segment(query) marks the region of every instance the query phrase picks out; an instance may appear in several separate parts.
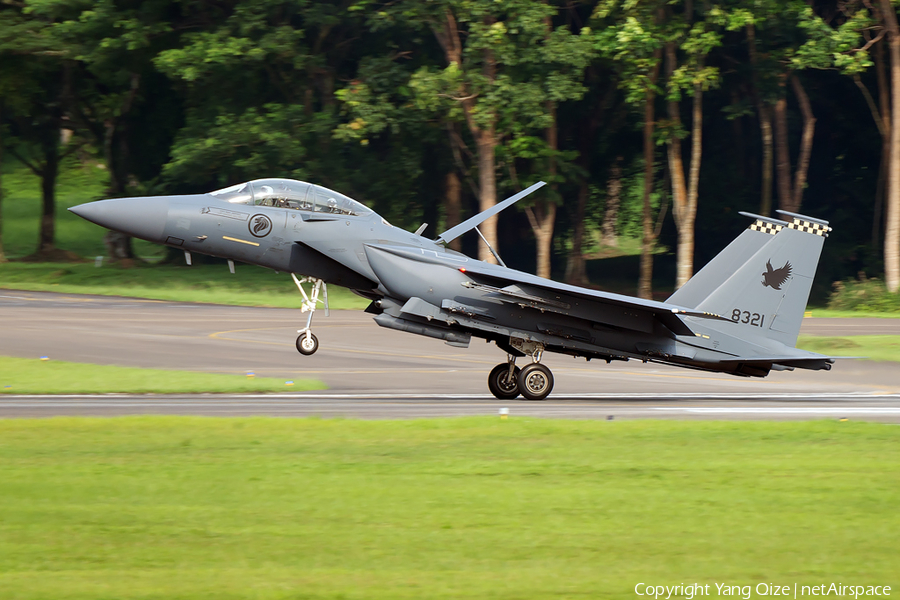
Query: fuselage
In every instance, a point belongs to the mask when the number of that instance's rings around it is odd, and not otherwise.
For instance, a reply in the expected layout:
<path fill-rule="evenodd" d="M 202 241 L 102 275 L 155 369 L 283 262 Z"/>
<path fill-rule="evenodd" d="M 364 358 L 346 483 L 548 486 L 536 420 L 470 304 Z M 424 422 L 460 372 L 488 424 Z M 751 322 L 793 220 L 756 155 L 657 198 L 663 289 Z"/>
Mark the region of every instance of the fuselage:
<path fill-rule="evenodd" d="M 123 233 L 192 253 L 196 252 L 317 278 L 349 288 L 373 301 L 369 309 L 380 325 L 438 338 L 456 345 L 466 345 L 472 336 L 492 340 L 510 354 L 528 354 L 532 348 L 590 358 L 617 360 L 637 359 L 750 375 L 765 375 L 769 370 L 726 361 L 734 355 L 722 349 L 739 347 L 758 355 L 780 355 L 793 350 L 760 334 L 727 330 L 730 323 L 693 317 L 674 317 L 680 307 L 648 301 L 637 307 L 626 297 L 558 284 L 532 275 L 473 259 L 428 239 L 393 226 L 372 210 L 332 190 L 303 182 L 273 179 L 249 182 L 207 194 L 105 200 L 75 207 L 74 212 L 87 219 Z M 549 298 L 546 283 L 554 283 Z"/>

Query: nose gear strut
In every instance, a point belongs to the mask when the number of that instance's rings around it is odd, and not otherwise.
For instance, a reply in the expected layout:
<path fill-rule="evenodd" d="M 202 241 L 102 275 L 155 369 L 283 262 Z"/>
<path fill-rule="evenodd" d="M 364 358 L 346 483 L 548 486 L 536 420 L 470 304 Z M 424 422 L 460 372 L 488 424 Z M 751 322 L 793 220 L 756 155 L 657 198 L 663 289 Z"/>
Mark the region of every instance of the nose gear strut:
<path fill-rule="evenodd" d="M 291 276 L 304 299 L 301 305 L 301 313 L 308 312 L 306 326 L 298 332 L 299 336 L 296 341 L 297 350 L 302 354 L 307 356 L 316 353 L 319 344 L 316 337 L 311 331 L 311 322 L 318 303 L 323 303 L 325 310 L 325 315 L 329 316 L 327 289 L 327 284 L 321 279 L 306 276 L 299 278 L 292 272 Z M 304 282 L 312 285 L 309 296 L 303 287 Z M 318 298 L 321 290 L 324 300 Z"/>

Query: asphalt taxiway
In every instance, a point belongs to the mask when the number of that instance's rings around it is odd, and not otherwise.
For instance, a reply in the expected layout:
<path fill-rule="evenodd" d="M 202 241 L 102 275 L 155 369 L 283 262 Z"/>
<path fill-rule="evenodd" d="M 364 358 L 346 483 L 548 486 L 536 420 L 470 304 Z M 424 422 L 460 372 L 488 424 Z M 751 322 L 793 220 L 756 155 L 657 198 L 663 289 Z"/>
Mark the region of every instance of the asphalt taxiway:
<path fill-rule="evenodd" d="M 496 414 L 500 408 L 509 408 L 512 414 L 574 418 L 685 418 L 750 419 L 860 418 L 900 422 L 900 366 L 866 361 L 839 361 L 831 371 L 801 371 L 775 373 L 764 379 L 749 379 L 635 362 L 609 364 L 553 355 L 544 358 L 555 374 L 556 384 L 552 396 L 545 402 L 496 401 L 486 389 L 487 372 L 506 357 L 497 347 L 474 339 L 469 349 L 452 348 L 439 341 L 380 328 L 362 311 L 317 312 L 312 326 L 321 344 L 314 356 L 300 356 L 293 344 L 304 317 L 299 310 L 182 303 L 123 298 L 0 290 L 0 355 L 104 364 L 278 377 L 290 380 L 307 377 L 322 380 L 330 387 L 327 392 L 255 396 L 110 396 L 48 397 L 0 396 L 0 417 L 68 415 L 171 414 L 317 416 L 388 418 Z M 900 319 L 806 319 L 801 332 L 813 335 L 900 334 Z"/>

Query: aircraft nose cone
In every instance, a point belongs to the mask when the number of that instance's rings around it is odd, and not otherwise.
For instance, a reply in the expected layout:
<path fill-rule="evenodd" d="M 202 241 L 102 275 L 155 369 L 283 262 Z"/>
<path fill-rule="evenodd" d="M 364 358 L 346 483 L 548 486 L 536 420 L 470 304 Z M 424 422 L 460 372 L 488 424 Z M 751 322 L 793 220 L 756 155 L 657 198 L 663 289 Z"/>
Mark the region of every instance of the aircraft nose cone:
<path fill-rule="evenodd" d="M 168 197 L 139 197 L 137 198 L 111 199 L 91 202 L 72 207 L 67 209 L 82 218 L 107 228 L 153 242 L 162 242 L 167 219 L 169 204 Z"/>

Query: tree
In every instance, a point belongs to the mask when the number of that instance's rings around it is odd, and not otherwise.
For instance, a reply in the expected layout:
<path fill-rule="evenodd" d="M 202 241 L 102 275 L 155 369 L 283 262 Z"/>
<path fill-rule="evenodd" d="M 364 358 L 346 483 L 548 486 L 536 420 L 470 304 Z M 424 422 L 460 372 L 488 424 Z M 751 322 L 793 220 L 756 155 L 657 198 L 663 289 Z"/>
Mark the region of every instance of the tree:
<path fill-rule="evenodd" d="M 700 167 L 702 152 L 702 125 L 703 121 L 702 94 L 718 82 L 718 69 L 705 65 L 706 57 L 713 49 L 721 44 L 721 35 L 714 29 L 727 17 L 719 10 L 711 10 L 694 24 L 693 3 L 689 1 L 684 4 L 684 14 L 679 18 L 670 18 L 668 25 L 672 31 L 665 47 L 665 57 L 667 80 L 667 104 L 670 123 L 667 134 L 668 158 L 673 200 L 673 214 L 678 232 L 676 289 L 685 284 L 693 274 L 694 236 L 694 226 L 697 210 Z M 684 133 L 681 119 L 679 102 L 684 91 L 692 97 L 692 118 L 690 164 L 686 183 L 681 144 Z M 679 65 L 678 53 L 683 53 L 684 61 Z"/>
<path fill-rule="evenodd" d="M 642 232 L 642 246 L 638 287 L 638 295 L 643 298 L 652 298 L 653 252 L 656 240 L 650 198 L 654 183 L 655 147 L 654 133 L 655 121 L 655 99 L 659 88 L 657 83 L 664 44 L 662 25 L 665 17 L 665 3 L 661 1 L 623 3 L 620 7 L 618 0 L 606 0 L 599 4 L 594 16 L 602 22 L 608 23 L 597 36 L 598 50 L 605 56 L 611 59 L 619 73 L 618 79 L 626 94 L 626 102 L 643 111 L 643 146 L 644 170 Z"/>
<path fill-rule="evenodd" d="M 537 273 L 540 277 L 551 278 L 551 250 L 558 203 L 561 202 L 558 185 L 566 179 L 565 174 L 573 171 L 571 160 L 575 153 L 560 153 L 557 110 L 559 102 L 580 99 L 586 90 L 582 83 L 583 75 L 594 54 L 590 30 L 583 28 L 577 36 L 564 27 L 553 29 L 550 12 L 544 15 L 545 37 L 540 45 L 525 49 L 521 63 L 527 66 L 527 71 L 536 70 L 534 74 L 525 75 L 528 81 L 542 81 L 545 95 L 545 108 L 549 121 L 545 129 L 543 142 L 547 163 L 536 167 L 551 184 L 551 193 L 537 198 L 525 210 L 537 243 L 536 257 Z"/>
<path fill-rule="evenodd" d="M 217 5 L 180 1 L 181 46 L 160 52 L 153 64 L 173 80 L 186 98 L 186 121 L 172 146 L 172 157 L 163 172 L 165 178 L 202 189 L 257 177 L 259 173 L 304 178 L 314 171 L 328 183 L 339 178 L 335 168 L 324 168 L 334 160 L 330 139 L 336 120 L 335 90 L 342 64 L 355 52 L 351 42 L 358 33 L 361 16 L 350 9 L 354 2 L 238 0 Z"/>
<path fill-rule="evenodd" d="M 76 150 L 79 144 L 78 139 L 71 139 L 65 148 L 62 142 L 61 130 L 70 123 L 65 109 L 67 96 L 71 88 L 72 63 L 66 59 L 68 48 L 51 34 L 53 17 L 38 10 L 27 13 L 23 5 L 5 5 L 0 13 L 0 52 L 3 56 L 1 73 L 5 102 L 4 118 L 10 126 L 12 135 L 4 139 L 5 150 L 29 168 L 41 181 L 42 204 L 36 258 L 44 260 L 58 258 L 62 255 L 55 245 L 55 192 L 60 163 L 67 155 Z"/>
<path fill-rule="evenodd" d="M 463 122 L 474 145 L 478 177 L 476 188 L 480 210 L 486 210 L 497 202 L 497 150 L 507 141 L 523 140 L 503 150 L 509 168 L 517 158 L 536 158 L 533 130 L 545 130 L 542 155 L 547 159 L 544 174 L 552 171 L 556 155 L 551 127 L 557 102 L 580 96 L 584 89 L 560 65 L 571 66 L 574 71 L 585 65 L 591 49 L 587 43 L 577 45 L 578 37 L 563 27 L 553 29 L 550 22 L 557 9 L 547 4 L 520 0 L 509 2 L 445 0 L 441 2 L 412 1 L 396 4 L 379 13 L 384 24 L 402 23 L 415 30 L 428 30 L 440 46 L 445 66 L 442 70 L 423 64 L 410 81 L 419 110 L 441 113 L 446 120 Z M 549 249 L 556 209 L 544 202 L 532 209 L 531 219 L 539 239 L 539 273 L 549 277 Z M 496 217 L 485 222 L 480 228 L 490 246 L 497 246 Z M 479 246 L 479 259 L 494 261 L 488 248 Z M 458 139 L 457 144 L 464 148 L 465 142 Z"/>
<path fill-rule="evenodd" d="M 51 0 L 42 4 L 41 11 L 54 17 L 51 35 L 66 44 L 67 56 L 72 62 L 72 83 L 68 91 L 67 108 L 74 126 L 80 129 L 100 152 L 110 179 L 104 196 L 113 199 L 135 191 L 130 184 L 134 171 L 133 147 L 150 146 L 153 142 L 143 131 L 138 144 L 134 139 L 135 113 L 141 110 L 148 81 L 158 86 L 160 81 L 151 61 L 157 53 L 172 43 L 173 37 L 168 19 L 172 3 L 168 0 L 154 0 L 133 4 L 105 0 L 95 3 L 81 4 L 63 0 Z M 105 237 L 112 260 L 130 260 L 134 258 L 130 237 L 110 230 Z M 158 121 L 160 114 L 153 114 L 152 108 L 140 116 Z"/>
<path fill-rule="evenodd" d="M 898 27 L 897 16 L 890 0 L 881 0 L 879 6 L 887 29 L 891 67 L 891 83 L 892 103 L 891 110 L 890 157 L 888 163 L 887 221 L 885 228 L 885 244 L 884 248 L 885 268 L 885 280 L 888 291 L 896 294 L 900 289 L 900 27 Z"/>
<path fill-rule="evenodd" d="M 2 214 L 3 198 L 2 175 L 3 155 L 3 144 L 4 132 L 2 116 L 2 101 L 0 101 L 0 263 L 4 263 L 7 262 L 3 246 L 2 226 L 3 224 Z"/>

